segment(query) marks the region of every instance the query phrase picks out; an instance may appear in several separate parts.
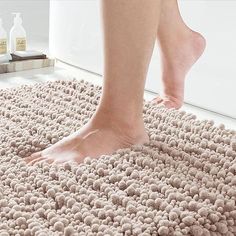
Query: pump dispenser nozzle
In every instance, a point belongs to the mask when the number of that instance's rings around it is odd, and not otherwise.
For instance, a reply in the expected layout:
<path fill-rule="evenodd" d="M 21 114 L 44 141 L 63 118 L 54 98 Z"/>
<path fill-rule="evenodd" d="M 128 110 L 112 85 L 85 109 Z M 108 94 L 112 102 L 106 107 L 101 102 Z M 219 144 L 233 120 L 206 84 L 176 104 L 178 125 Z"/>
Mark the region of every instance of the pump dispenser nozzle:
<path fill-rule="evenodd" d="M 14 24 L 22 24 L 22 22 L 21 13 L 17 12 L 18 13 L 13 13 L 11 14 L 15 15 L 14 20 Z"/>

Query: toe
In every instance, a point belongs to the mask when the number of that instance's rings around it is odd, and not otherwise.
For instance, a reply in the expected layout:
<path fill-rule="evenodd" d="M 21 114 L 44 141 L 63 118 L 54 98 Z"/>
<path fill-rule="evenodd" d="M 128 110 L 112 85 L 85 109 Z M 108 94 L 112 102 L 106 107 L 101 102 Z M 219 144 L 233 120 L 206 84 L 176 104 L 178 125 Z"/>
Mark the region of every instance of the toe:
<path fill-rule="evenodd" d="M 158 104 L 159 104 L 164 101 L 163 100 L 160 96 L 157 97 L 152 100 Z"/>
<path fill-rule="evenodd" d="M 164 99 L 162 103 L 161 101 L 161 105 L 163 105 L 167 108 L 171 108 L 172 103 L 169 101 L 165 100 Z"/>
<path fill-rule="evenodd" d="M 29 162 L 37 158 L 41 157 L 42 153 L 40 152 L 36 152 L 38 153 L 33 153 L 32 155 L 25 158 L 25 161 L 28 162 Z"/>
<path fill-rule="evenodd" d="M 36 158 L 32 160 L 29 162 L 28 161 L 28 165 L 33 165 L 38 162 L 46 159 L 43 157 L 38 157 L 40 158 Z"/>
<path fill-rule="evenodd" d="M 167 108 L 170 109 L 172 108 L 175 109 L 179 109 L 181 106 L 181 104 L 174 102 L 170 100 L 162 100 L 164 101 L 160 104 L 163 105 Z"/>
<path fill-rule="evenodd" d="M 66 161 L 52 160 L 51 159 L 51 163 L 55 165 L 63 165 Z"/>
<path fill-rule="evenodd" d="M 35 153 L 34 152 L 31 156 L 34 158 L 37 158 L 41 156 L 42 151 L 40 151 Z"/>
<path fill-rule="evenodd" d="M 49 164 L 51 164 L 56 160 L 54 159 L 49 155 L 42 155 L 41 153 L 41 156 L 35 159 L 35 162 L 33 159 L 31 163 L 35 164 L 35 163 L 39 164 L 40 163 L 45 162 Z"/>
<path fill-rule="evenodd" d="M 49 159 L 41 160 L 47 162 L 49 164 L 55 163 L 54 162 L 55 160 L 48 158 Z"/>

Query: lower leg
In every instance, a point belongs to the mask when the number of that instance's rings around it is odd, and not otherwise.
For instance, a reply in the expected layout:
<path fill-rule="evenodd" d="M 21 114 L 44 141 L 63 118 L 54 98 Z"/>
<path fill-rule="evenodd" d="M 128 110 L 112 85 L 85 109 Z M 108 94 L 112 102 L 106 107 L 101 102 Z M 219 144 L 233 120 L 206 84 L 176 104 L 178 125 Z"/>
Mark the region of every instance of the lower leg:
<path fill-rule="evenodd" d="M 159 45 L 161 50 L 162 66 L 162 70 L 163 94 L 162 99 L 158 98 L 156 102 L 162 103 L 168 107 L 172 107 L 177 108 L 181 107 L 184 99 L 184 85 L 185 77 L 187 73 L 192 66 L 198 59 L 202 54 L 204 50 L 205 46 L 205 39 L 198 33 L 191 30 L 184 22 L 180 14 L 178 6 L 177 0 L 169 0 L 167 1 L 163 1 L 159 27 L 157 36 Z"/>
<path fill-rule="evenodd" d="M 145 80 L 157 33 L 160 11 L 160 0 L 118 0 L 104 0 L 102 6 L 103 12 L 104 50 L 105 58 L 103 91 L 101 101 L 98 109 L 98 113 L 109 113 L 112 117 L 120 123 L 130 126 L 135 126 L 138 124 L 143 127 L 143 119 L 142 115 L 143 105 L 143 99 Z"/>
<path fill-rule="evenodd" d="M 143 97 L 145 80 L 157 33 L 160 9 L 160 0 L 102 0 L 102 11 L 104 38 L 104 55 L 105 53 L 104 82 L 101 100 L 96 112 L 88 123 L 80 130 L 43 151 L 35 154 L 26 160 L 32 164 L 41 160 L 63 162 L 71 160 L 81 162 L 85 156 L 96 157 L 105 154 L 109 154 L 120 148 L 128 147 L 134 144 L 142 144 L 148 141 L 148 136 L 145 130 L 143 119 Z"/>

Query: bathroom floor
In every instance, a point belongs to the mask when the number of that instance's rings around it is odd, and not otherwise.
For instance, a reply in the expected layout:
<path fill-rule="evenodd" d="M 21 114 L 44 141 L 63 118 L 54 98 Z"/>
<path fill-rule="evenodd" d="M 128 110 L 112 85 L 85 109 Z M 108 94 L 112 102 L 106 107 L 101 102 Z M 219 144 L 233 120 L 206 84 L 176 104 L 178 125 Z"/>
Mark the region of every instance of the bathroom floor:
<path fill-rule="evenodd" d="M 38 69 L 13 73 L 4 74 L 0 75 L 0 88 L 2 89 L 14 87 L 26 84 L 28 85 L 32 85 L 38 82 L 53 81 L 60 79 L 61 80 L 66 80 L 74 78 L 83 79 L 90 82 L 100 85 L 102 84 L 102 76 L 77 68 L 68 65 L 64 63 L 57 61 L 55 68 L 48 68 Z M 236 119 L 231 118 L 193 106 L 189 105 L 190 104 L 186 104 L 181 109 L 194 114 L 200 119 L 203 120 L 203 119 L 214 120 L 216 125 L 224 123 L 225 127 L 236 130 Z M 152 94 L 147 91 L 145 94 L 145 100 L 151 100 L 157 95 Z"/>

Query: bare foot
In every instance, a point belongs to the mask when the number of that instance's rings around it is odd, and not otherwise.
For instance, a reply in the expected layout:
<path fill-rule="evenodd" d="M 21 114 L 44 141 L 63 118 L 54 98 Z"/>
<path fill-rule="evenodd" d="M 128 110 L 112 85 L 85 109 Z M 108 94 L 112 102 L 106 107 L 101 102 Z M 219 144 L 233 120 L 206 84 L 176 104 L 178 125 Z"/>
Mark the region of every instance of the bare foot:
<path fill-rule="evenodd" d="M 184 89 L 185 79 L 186 75 L 190 69 L 200 57 L 204 51 L 206 44 L 204 37 L 200 34 L 191 30 L 186 38 L 186 36 L 179 40 L 178 45 L 174 45 L 170 46 L 163 52 L 162 50 L 162 74 L 163 92 L 162 96 L 155 98 L 154 101 L 159 104 L 163 105 L 168 108 L 174 108 L 178 109 L 182 106 L 184 99 Z"/>
<path fill-rule="evenodd" d="M 25 159 L 28 164 L 34 164 L 40 161 L 46 161 L 49 163 L 54 163 L 52 162 L 61 163 L 71 161 L 79 163 L 83 162 L 84 158 L 88 156 L 94 158 L 95 158 L 103 154 L 110 154 L 117 150 L 121 148 L 126 148 L 132 145 L 137 144 L 143 144 L 149 141 L 149 138 L 142 123 L 134 125 L 126 125 L 120 124 L 114 120 L 100 114 L 100 115 L 94 117 L 84 126 L 78 131 L 72 134 L 53 145 L 44 150 L 40 152 L 35 153 Z"/>

